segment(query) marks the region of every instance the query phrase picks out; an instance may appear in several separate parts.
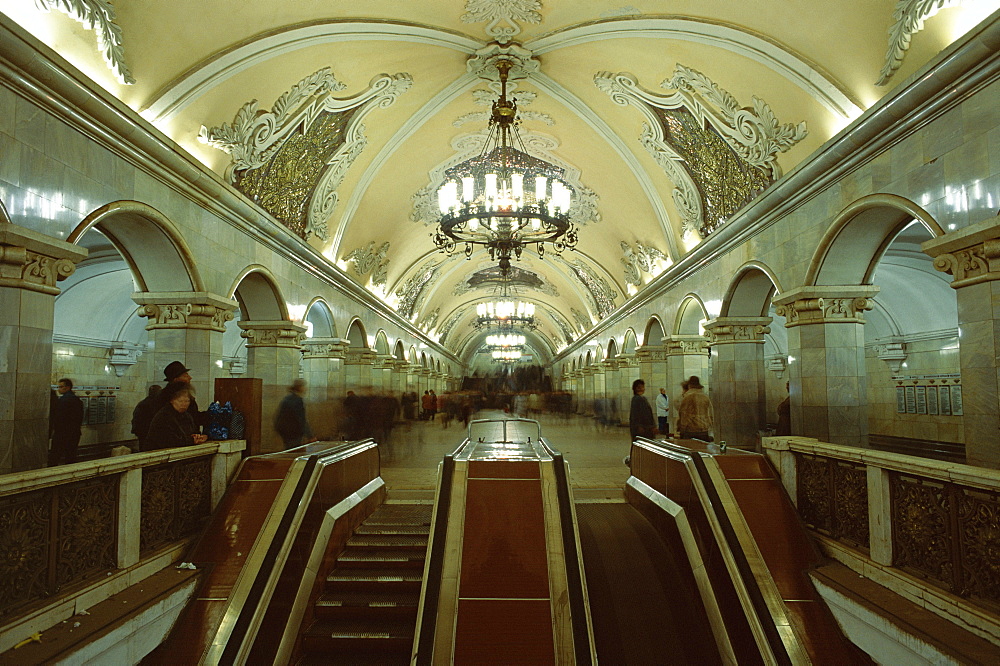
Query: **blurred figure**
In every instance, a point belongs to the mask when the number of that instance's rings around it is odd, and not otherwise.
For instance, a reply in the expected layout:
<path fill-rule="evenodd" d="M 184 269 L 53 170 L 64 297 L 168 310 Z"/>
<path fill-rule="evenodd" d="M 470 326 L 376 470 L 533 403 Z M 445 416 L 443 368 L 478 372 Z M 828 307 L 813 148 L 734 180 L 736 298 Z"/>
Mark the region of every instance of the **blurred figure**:
<path fill-rule="evenodd" d="M 73 382 L 67 378 L 60 378 L 58 382 L 58 397 L 51 405 L 50 427 L 52 434 L 52 442 L 49 459 L 49 466 L 53 466 L 76 462 L 77 452 L 81 434 L 81 430 L 84 413 L 83 404 L 73 391 Z"/>
<path fill-rule="evenodd" d="M 678 430 L 682 439 L 697 439 L 708 442 L 714 441 L 709 434 L 714 425 L 713 409 L 709 398 L 704 392 L 698 376 L 691 376 L 688 381 L 686 389 L 679 408 L 679 415 Z"/>
<path fill-rule="evenodd" d="M 164 404 L 157 412 L 150 425 L 141 450 L 145 451 L 194 445 L 206 442 L 207 436 L 199 433 L 190 408 L 193 403 L 193 391 L 190 384 L 182 382 L 171 382 L 158 396 Z"/>
<path fill-rule="evenodd" d="M 641 379 L 636 379 L 632 385 L 633 395 L 630 407 L 630 416 L 629 421 L 631 440 L 638 436 L 648 438 L 655 437 L 656 427 L 651 406 L 644 396 L 645 390 L 645 382 Z"/>
<path fill-rule="evenodd" d="M 775 435 L 780 436 L 786 436 L 791 435 L 790 412 L 790 395 L 786 395 L 785 399 L 777 406 L 777 412 L 778 420 Z M 786 392 L 789 392 L 790 384 L 786 381 Z"/>
<path fill-rule="evenodd" d="M 354 391 L 349 390 L 346 395 L 343 401 L 344 413 L 343 433 L 346 440 L 354 440 L 359 438 L 359 421 L 360 417 L 359 410 L 359 398 L 355 395 Z"/>
<path fill-rule="evenodd" d="M 422 411 L 421 416 L 421 420 L 429 420 L 431 412 L 433 408 L 432 405 L 432 399 L 429 391 L 425 391 L 423 396 L 421 400 L 421 407 Z"/>
<path fill-rule="evenodd" d="M 666 394 L 665 388 L 661 387 L 655 401 L 658 424 L 660 434 L 666 436 L 669 434 L 669 425 L 668 421 L 670 405 L 669 397 Z"/>
<path fill-rule="evenodd" d="M 148 431 L 151 422 L 159 408 L 162 406 L 158 398 L 161 388 L 158 384 L 154 384 L 149 387 L 147 396 L 137 404 L 133 411 L 131 431 L 137 437 L 136 450 L 141 452 L 143 443 Z"/>
<path fill-rule="evenodd" d="M 306 390 L 306 382 L 302 379 L 295 379 L 289 388 L 288 393 L 281 401 L 275 419 L 275 429 L 283 439 L 285 449 L 293 448 L 316 440 L 307 421 L 303 397 Z"/>

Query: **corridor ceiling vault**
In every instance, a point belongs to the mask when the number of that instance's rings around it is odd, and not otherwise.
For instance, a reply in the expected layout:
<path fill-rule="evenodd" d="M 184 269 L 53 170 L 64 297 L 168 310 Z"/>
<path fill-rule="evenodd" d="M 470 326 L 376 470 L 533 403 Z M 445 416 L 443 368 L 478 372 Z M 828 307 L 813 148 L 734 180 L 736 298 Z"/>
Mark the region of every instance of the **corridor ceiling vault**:
<path fill-rule="evenodd" d="M 448 256 L 435 250 L 436 191 L 446 169 L 480 152 L 490 107 L 497 95 L 496 58 L 514 61 L 511 89 L 520 109 L 520 132 L 530 153 L 562 168 L 576 195 L 572 217 L 581 238 L 576 250 L 540 258 L 530 249 L 515 266 L 512 296 L 536 303 L 541 326 L 528 342 L 541 359 L 549 358 L 631 297 L 877 101 L 997 7 L 996 0 L 632 0 L 632 4 L 602 0 L 280 0 L 175 0 L 169 3 L 132 0 L 0 0 L 2 10 L 255 203 L 272 218 L 458 354 L 473 355 L 483 334 L 472 329 L 477 303 L 496 297 L 500 282 L 486 252 Z"/>

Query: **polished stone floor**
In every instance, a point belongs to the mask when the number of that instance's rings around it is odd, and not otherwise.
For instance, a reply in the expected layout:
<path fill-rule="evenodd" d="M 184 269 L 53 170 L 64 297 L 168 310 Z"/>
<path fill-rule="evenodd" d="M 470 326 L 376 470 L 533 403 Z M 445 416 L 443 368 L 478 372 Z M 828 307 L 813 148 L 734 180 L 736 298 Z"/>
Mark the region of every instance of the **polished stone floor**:
<path fill-rule="evenodd" d="M 627 427 L 605 427 L 597 424 L 593 418 L 578 416 L 565 417 L 543 414 L 538 417 L 542 435 L 552 447 L 563 454 L 570 467 L 570 477 L 577 499 L 619 498 L 629 471 L 622 461 L 629 451 L 629 433 Z M 392 497 L 410 491 L 430 491 L 436 487 L 438 465 L 444 456 L 457 448 L 468 434 L 461 422 L 453 422 L 447 429 L 437 422 L 417 421 L 395 426 L 388 442 L 381 444 L 381 472 Z M 496 411 L 483 411 L 474 416 L 478 419 L 504 418 L 504 413 Z"/>

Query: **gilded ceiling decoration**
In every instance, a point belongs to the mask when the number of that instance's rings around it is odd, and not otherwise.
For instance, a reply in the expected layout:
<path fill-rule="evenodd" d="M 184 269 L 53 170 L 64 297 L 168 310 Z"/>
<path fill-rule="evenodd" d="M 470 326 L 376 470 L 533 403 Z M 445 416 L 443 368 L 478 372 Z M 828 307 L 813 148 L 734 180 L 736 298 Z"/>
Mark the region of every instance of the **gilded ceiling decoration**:
<path fill-rule="evenodd" d="M 438 339 L 443 345 L 459 320 L 464 316 L 468 309 L 468 308 L 463 307 L 457 309 L 451 313 L 442 326 L 438 330 Z"/>
<path fill-rule="evenodd" d="M 327 238 L 327 222 L 338 202 L 337 190 L 350 167 L 367 145 L 362 120 L 372 109 L 388 107 L 412 84 L 410 74 L 380 75 L 372 80 L 368 89 L 350 98 L 334 98 L 331 93 L 346 88 L 327 67 L 303 79 L 276 101 L 269 113 L 259 109 L 257 99 L 248 102 L 238 111 L 232 124 L 207 129 L 203 126 L 199 136 L 203 141 L 230 154 L 233 160 L 225 173 L 229 181 L 300 237 Z"/>
<path fill-rule="evenodd" d="M 678 64 L 673 77 L 660 84 L 673 93 L 662 95 L 642 88 L 631 74 L 601 72 L 594 77 L 595 84 L 619 105 L 635 105 L 646 117 L 640 141 L 675 184 L 673 198 L 686 231 L 696 231 L 703 236 L 713 231 L 782 173 L 776 159 L 778 153 L 786 151 L 805 137 L 807 132 L 804 121 L 796 125 L 779 123 L 768 104 L 755 95 L 752 99 L 752 107 L 741 107 L 736 99 L 703 74 Z"/>
<path fill-rule="evenodd" d="M 575 308 L 570 309 L 571 314 L 579 327 L 581 332 L 588 330 L 594 323 L 584 314 Z"/>
<path fill-rule="evenodd" d="M 547 307 L 542 309 L 552 320 L 558 328 L 566 345 L 571 344 L 575 338 L 572 326 L 563 316 L 556 311 Z"/>
<path fill-rule="evenodd" d="M 376 248 L 373 240 L 367 246 L 357 248 L 345 256 L 344 260 L 350 263 L 356 275 L 363 276 L 371 273 L 371 281 L 373 285 L 382 286 L 386 284 L 389 261 L 387 254 L 391 245 L 388 241 Z"/>
<path fill-rule="evenodd" d="M 96 33 L 98 44 L 98 49 L 106 62 L 121 83 L 128 85 L 134 84 L 135 80 L 125 62 L 121 27 L 115 23 L 116 14 L 113 4 L 106 0 L 35 0 L 35 4 L 41 11 L 59 10 Z"/>
<path fill-rule="evenodd" d="M 511 268 L 509 278 L 505 280 L 501 275 L 500 267 L 494 265 L 473 273 L 456 285 L 452 295 L 462 295 L 477 289 L 486 289 L 498 294 L 505 286 L 510 288 L 511 295 L 520 293 L 519 288 L 535 290 L 547 295 L 558 296 L 558 290 L 536 273 L 516 266 Z"/>
<path fill-rule="evenodd" d="M 529 91 L 516 92 L 517 82 L 513 82 L 508 86 L 519 107 L 518 115 L 521 120 L 538 121 L 550 126 L 555 124 L 554 119 L 548 114 L 531 110 L 523 110 L 523 106 L 531 105 L 537 97 L 537 93 Z M 471 122 L 486 123 L 491 115 L 489 111 L 480 111 L 462 115 L 453 122 L 453 126 L 460 127 Z M 476 105 L 491 107 L 499 94 L 499 90 L 495 91 L 483 89 L 477 89 L 472 91 Z M 494 83 L 491 87 L 497 87 Z"/>
<path fill-rule="evenodd" d="M 489 22 L 485 29 L 486 33 L 502 45 L 510 42 L 514 36 L 520 33 L 521 29 L 516 22 L 536 24 L 541 22 L 542 17 L 539 11 L 542 3 L 538 0 L 467 0 L 465 6 L 465 12 L 460 19 L 465 23 Z"/>
<path fill-rule="evenodd" d="M 882 86 L 886 85 L 901 65 L 906 53 L 910 46 L 912 35 L 923 29 L 925 20 L 931 17 L 942 9 L 963 4 L 967 0 L 898 0 L 893 13 L 894 24 L 888 29 L 889 39 L 889 45 L 885 57 L 885 62 L 876 85 Z"/>
<path fill-rule="evenodd" d="M 436 326 L 440 316 L 440 307 L 436 308 L 419 321 L 418 326 L 426 331 L 430 331 Z"/>
<path fill-rule="evenodd" d="M 398 300 L 396 310 L 402 316 L 411 320 L 422 302 L 426 290 L 437 278 L 440 265 L 434 260 L 425 264 L 416 274 L 412 276 L 400 287 L 395 291 L 395 295 Z"/>
<path fill-rule="evenodd" d="M 639 287 L 642 286 L 642 273 L 656 274 L 664 267 L 669 264 L 669 258 L 664 254 L 651 246 L 646 246 L 636 240 L 635 249 L 625 241 L 621 241 L 620 246 L 623 252 L 621 259 L 624 269 L 626 283 Z"/>
<path fill-rule="evenodd" d="M 591 309 L 602 319 L 616 309 L 615 300 L 620 295 L 604 278 L 598 275 L 595 271 L 578 259 L 571 262 L 563 260 L 587 288 L 586 292 L 589 298 Z"/>

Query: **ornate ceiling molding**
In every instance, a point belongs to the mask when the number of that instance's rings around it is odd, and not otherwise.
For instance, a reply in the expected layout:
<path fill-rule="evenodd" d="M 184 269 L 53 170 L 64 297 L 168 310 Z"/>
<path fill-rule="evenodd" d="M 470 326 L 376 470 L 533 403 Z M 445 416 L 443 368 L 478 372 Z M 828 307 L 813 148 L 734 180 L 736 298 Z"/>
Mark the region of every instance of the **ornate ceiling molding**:
<path fill-rule="evenodd" d="M 199 139 L 230 154 L 233 159 L 225 174 L 228 180 L 304 238 L 314 235 L 327 239 L 327 222 L 339 200 L 337 190 L 348 170 L 367 144 L 362 120 L 372 109 L 389 107 L 412 83 L 411 75 L 404 73 L 378 75 L 372 80 L 368 89 L 352 97 L 340 99 L 331 95 L 345 87 L 327 67 L 302 80 L 277 100 L 269 113 L 259 110 L 256 99 L 246 103 L 237 113 L 233 122 L 209 129 L 202 126 Z M 314 169 L 308 176 L 316 181 L 315 186 L 306 188 L 299 201 L 289 203 L 299 209 L 304 206 L 304 220 L 298 210 L 281 210 L 273 203 L 287 195 L 289 183 L 279 177 L 275 183 L 265 174 L 262 182 L 248 190 L 245 180 L 252 172 L 269 166 L 293 138 L 308 137 L 314 127 L 331 134 L 316 139 L 328 153 L 323 155 L 325 164 Z M 292 174 L 299 187 L 304 179 L 298 174 Z M 298 163 L 292 155 L 291 162 Z"/>
<path fill-rule="evenodd" d="M 197 65 L 187 74 L 167 84 L 141 112 L 146 119 L 155 123 L 171 120 L 199 98 L 238 74 L 269 60 L 295 51 L 333 42 L 377 40 L 429 44 L 473 55 L 483 42 L 455 32 L 409 23 L 389 21 L 368 22 L 350 21 L 332 21 L 327 23 L 296 26 L 262 37 L 210 58 Z"/>
<path fill-rule="evenodd" d="M 425 298 L 428 287 L 436 281 L 441 263 L 436 260 L 433 260 L 424 264 L 420 270 L 394 291 L 398 300 L 396 310 L 400 315 L 411 321 Z"/>
<path fill-rule="evenodd" d="M 116 14 L 112 3 L 106 0 L 35 0 L 36 5 L 41 11 L 59 10 L 96 33 L 99 51 L 119 82 L 128 85 L 134 84 L 135 80 L 125 62 L 121 27 L 115 23 Z"/>
<path fill-rule="evenodd" d="M 805 124 L 780 124 L 767 103 L 754 95 L 752 108 L 741 107 L 735 98 L 702 73 L 678 64 L 674 76 L 660 84 L 672 94 L 663 95 L 642 88 L 632 74 L 600 72 L 594 77 L 595 85 L 620 106 L 633 105 L 640 109 L 646 117 L 640 141 L 674 183 L 673 200 L 683 219 L 685 229 L 706 236 L 759 193 L 760 188 L 782 176 L 776 153 L 786 151 L 807 135 Z M 730 157 L 711 146 L 718 136 L 744 164 L 759 170 L 756 176 L 750 171 L 731 173 L 730 178 L 740 178 L 739 197 L 734 199 L 724 194 L 734 188 L 734 181 L 723 183 L 709 180 L 698 172 L 699 160 L 692 159 L 683 146 L 688 132 L 700 132 L 703 136 L 692 137 L 690 142 L 708 159 L 724 162 Z M 689 115 L 693 122 L 684 127 L 684 117 L 675 118 L 669 114 L 676 111 Z M 674 131 L 683 134 L 668 137 L 668 130 L 677 123 Z M 727 198 L 716 200 L 713 193 Z M 706 219 L 710 209 L 713 219 Z"/>
<path fill-rule="evenodd" d="M 607 280 L 598 274 L 586 264 L 577 258 L 571 262 L 563 258 L 559 258 L 573 271 L 576 276 L 587 288 L 591 310 L 600 318 L 605 317 L 616 309 L 615 301 L 620 295 Z"/>
<path fill-rule="evenodd" d="M 779 74 L 803 90 L 832 113 L 847 120 L 855 118 L 864 110 L 859 100 L 851 98 L 844 87 L 826 73 L 787 47 L 735 26 L 706 21 L 692 17 L 657 18 L 640 16 L 605 20 L 572 27 L 527 42 L 523 45 L 537 56 L 560 49 L 598 40 L 648 38 L 687 41 L 723 49 L 758 62 Z"/>
<path fill-rule="evenodd" d="M 571 323 L 556 310 L 549 308 L 543 308 L 544 312 L 555 324 L 562 336 L 566 345 L 571 344 L 575 338 L 575 334 Z"/>
<path fill-rule="evenodd" d="M 360 277 L 371 273 L 371 283 L 376 286 L 385 286 L 387 279 L 387 271 L 390 260 L 386 257 L 390 247 L 389 241 L 384 243 L 376 249 L 374 241 L 370 241 L 367 246 L 357 248 L 346 255 L 343 260 L 353 264 L 353 271 Z"/>
<path fill-rule="evenodd" d="M 516 22 L 536 24 L 541 23 L 542 17 L 538 10 L 542 7 L 540 0 L 466 0 L 465 7 L 465 12 L 461 17 L 462 23 L 470 23 L 489 22 L 484 30 L 493 39 L 502 45 L 510 43 L 512 38 L 521 32 L 521 27 Z"/>
<path fill-rule="evenodd" d="M 620 246 L 624 254 L 620 259 L 624 267 L 625 279 L 626 283 L 638 287 L 642 287 L 642 273 L 647 273 L 655 277 L 662 269 L 658 270 L 658 263 L 662 266 L 669 265 L 670 261 L 667 256 L 652 246 L 646 246 L 636 240 L 634 249 L 627 241 L 621 241 Z"/>
<path fill-rule="evenodd" d="M 899 68 L 911 43 L 912 36 L 923 29 L 925 20 L 933 16 L 943 9 L 964 4 L 965 0 L 898 0 L 893 12 L 894 24 L 888 29 L 889 43 L 885 58 L 885 62 L 876 85 L 885 86 Z"/>
<path fill-rule="evenodd" d="M 492 263 L 488 266 L 474 271 L 459 280 L 451 294 L 456 296 L 463 295 L 478 290 L 487 290 L 494 294 L 499 294 L 505 282 L 501 279 L 499 267 Z M 509 291 L 511 296 L 520 295 L 529 290 L 537 291 L 543 294 L 555 297 L 559 296 L 558 289 L 536 272 L 515 266 L 511 268 L 512 274 L 509 280 Z"/>
<path fill-rule="evenodd" d="M 440 344 L 443 344 L 450 334 L 458 322 L 467 312 L 469 308 L 461 307 L 452 312 L 445 321 L 443 325 L 438 330 L 438 339 Z"/>

